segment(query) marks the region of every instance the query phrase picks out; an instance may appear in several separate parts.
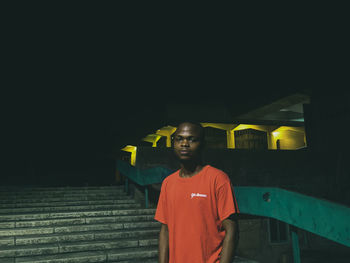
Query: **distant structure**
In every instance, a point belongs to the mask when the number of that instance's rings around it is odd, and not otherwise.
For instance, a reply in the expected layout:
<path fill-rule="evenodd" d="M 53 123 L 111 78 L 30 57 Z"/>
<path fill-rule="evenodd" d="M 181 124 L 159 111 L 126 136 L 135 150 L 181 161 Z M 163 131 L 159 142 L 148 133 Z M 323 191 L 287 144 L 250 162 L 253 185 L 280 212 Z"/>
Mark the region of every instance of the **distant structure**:
<path fill-rule="evenodd" d="M 153 133 L 145 135 L 138 145 L 127 145 L 121 150 L 130 153 L 129 161 L 132 165 L 136 165 L 137 146 L 151 146 L 157 148 L 171 147 L 171 137 L 176 129 L 176 124 L 182 120 L 188 119 L 198 121 L 205 127 L 206 137 L 206 144 L 208 148 L 246 149 L 259 150 L 267 149 L 272 150 L 299 150 L 307 147 L 307 134 L 305 130 L 304 119 L 304 111 L 305 105 L 310 103 L 310 96 L 306 94 L 294 94 L 263 106 L 241 115 L 231 117 L 227 110 L 221 105 L 217 104 L 206 107 L 202 105 L 168 105 L 167 109 L 168 125 L 159 128 Z"/>
<path fill-rule="evenodd" d="M 235 186 L 274 187 L 300 193 L 314 198 L 325 199 L 345 206 L 350 206 L 350 170 L 349 159 L 350 138 L 344 125 L 349 118 L 350 97 L 346 94 L 323 92 L 316 90 L 293 94 L 232 117 L 226 106 L 219 103 L 210 105 L 201 104 L 195 105 L 168 105 L 166 112 L 167 117 L 166 124 L 143 136 L 137 144 L 124 146 L 124 159 L 141 169 L 162 166 L 175 169 L 176 165 L 171 159 L 171 138 L 179 121 L 188 120 L 199 122 L 205 127 L 206 139 L 205 161 L 227 172 Z M 292 240 L 290 234 L 293 227 L 281 221 L 271 218 L 249 216 L 240 218 L 241 236 L 238 253 L 262 262 L 292 262 Z M 342 262 L 350 257 L 348 248 L 298 228 L 302 262 Z M 153 204 L 157 204 L 157 193 Z"/>

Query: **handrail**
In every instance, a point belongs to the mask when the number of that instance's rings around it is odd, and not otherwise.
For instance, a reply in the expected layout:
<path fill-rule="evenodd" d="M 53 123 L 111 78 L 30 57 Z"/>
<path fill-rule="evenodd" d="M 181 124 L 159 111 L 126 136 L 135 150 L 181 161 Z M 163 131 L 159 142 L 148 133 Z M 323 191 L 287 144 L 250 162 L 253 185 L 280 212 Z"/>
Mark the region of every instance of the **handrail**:
<path fill-rule="evenodd" d="M 145 206 L 147 209 L 149 205 L 148 192 L 148 185 L 161 183 L 167 176 L 173 172 L 172 170 L 162 167 L 156 167 L 142 170 L 138 169 L 126 162 L 117 159 L 116 166 L 117 170 L 127 177 L 125 181 L 125 190 L 128 194 L 129 183 L 128 180 L 131 180 L 137 184 L 144 187 L 145 195 Z"/>
<path fill-rule="evenodd" d="M 240 212 L 246 214 L 269 217 L 282 221 L 344 245 L 350 247 L 350 208 L 325 200 L 278 188 L 270 187 L 254 187 L 236 186 L 234 189 Z M 171 171 L 165 168 L 157 167 L 145 170 L 140 170 L 122 161 L 117 161 L 118 170 L 137 184 L 145 186 L 151 184 L 160 183 Z"/>
<path fill-rule="evenodd" d="M 170 174 L 173 171 L 166 168 L 160 166 L 152 168 L 141 170 L 131 165 L 126 162 L 119 160 L 117 160 L 117 170 L 123 174 L 125 176 L 136 183 L 141 186 L 143 186 L 160 183 Z"/>
<path fill-rule="evenodd" d="M 341 205 L 325 200 L 278 188 L 270 187 L 246 187 L 243 186 L 234 188 L 239 209 L 241 213 L 269 217 L 274 218 L 287 223 L 342 244 L 346 246 L 350 247 L 350 208 L 345 206 Z"/>

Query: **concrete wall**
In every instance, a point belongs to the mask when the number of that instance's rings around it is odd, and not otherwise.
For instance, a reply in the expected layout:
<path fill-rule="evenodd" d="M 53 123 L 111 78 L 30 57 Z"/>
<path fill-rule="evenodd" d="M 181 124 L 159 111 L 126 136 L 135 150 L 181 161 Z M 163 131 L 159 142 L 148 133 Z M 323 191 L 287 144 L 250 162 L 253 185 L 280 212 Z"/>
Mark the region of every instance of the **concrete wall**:
<path fill-rule="evenodd" d="M 282 136 L 276 137 L 272 136 L 272 149 L 277 149 L 277 148 L 276 142 L 278 138 L 280 142 L 280 149 L 283 150 L 294 150 L 306 146 L 305 138 L 304 134 L 305 133 L 287 130 L 280 132 Z"/>
<path fill-rule="evenodd" d="M 290 239 L 287 243 L 274 244 L 270 243 L 267 229 L 268 219 L 264 218 L 257 218 L 255 219 L 249 219 L 239 220 L 239 228 L 240 238 L 237 253 L 238 255 L 252 259 L 253 259 L 261 263 L 292 263 L 292 245 Z"/>
<path fill-rule="evenodd" d="M 311 98 L 311 104 L 306 108 L 305 115 L 305 127 L 307 131 L 308 143 L 308 147 L 312 152 L 313 159 L 322 172 L 327 181 L 329 188 L 327 194 L 329 200 L 347 205 L 350 205 L 350 174 L 350 150 L 350 138 L 347 126 L 349 121 L 350 111 L 350 106 L 349 102 L 350 96 L 349 92 L 344 89 L 342 93 L 332 93 L 326 90 L 315 90 Z"/>

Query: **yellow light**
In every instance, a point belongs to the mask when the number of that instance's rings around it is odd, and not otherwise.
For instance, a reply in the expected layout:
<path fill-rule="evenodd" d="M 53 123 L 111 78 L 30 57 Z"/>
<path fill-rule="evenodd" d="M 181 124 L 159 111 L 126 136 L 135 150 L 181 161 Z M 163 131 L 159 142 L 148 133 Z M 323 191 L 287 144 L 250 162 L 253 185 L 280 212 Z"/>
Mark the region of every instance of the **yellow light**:
<path fill-rule="evenodd" d="M 219 129 L 228 131 L 231 130 L 237 126 L 238 125 L 233 124 L 217 123 L 202 123 L 200 124 L 204 127 L 210 127 Z"/>
<path fill-rule="evenodd" d="M 131 152 L 136 151 L 137 147 L 136 146 L 128 145 L 121 149 L 122 150 L 127 152 Z"/>
<path fill-rule="evenodd" d="M 253 129 L 262 131 L 266 132 L 267 130 L 266 126 L 262 125 L 256 125 L 244 124 L 240 124 L 234 128 L 233 131 L 235 131 L 247 129 Z"/>
<path fill-rule="evenodd" d="M 169 147 L 171 147 L 171 135 L 176 131 L 176 127 L 171 126 L 167 125 L 169 126 L 162 127 L 162 128 L 157 130 L 156 134 L 163 136 L 165 136 L 167 138 L 166 142 L 166 146 Z M 160 138 L 159 136 L 158 141 Z"/>
<path fill-rule="evenodd" d="M 277 136 L 281 133 L 279 131 L 276 131 L 272 132 L 273 136 Z"/>
<path fill-rule="evenodd" d="M 137 148 L 136 146 L 128 145 L 121 149 L 123 151 L 129 152 L 131 153 L 131 157 L 130 161 L 131 165 L 135 166 L 136 162 L 136 156 Z"/>
<path fill-rule="evenodd" d="M 157 144 L 156 143 L 161 137 L 160 135 L 154 134 L 149 134 L 141 140 L 148 142 L 149 142 L 153 144 Z"/>

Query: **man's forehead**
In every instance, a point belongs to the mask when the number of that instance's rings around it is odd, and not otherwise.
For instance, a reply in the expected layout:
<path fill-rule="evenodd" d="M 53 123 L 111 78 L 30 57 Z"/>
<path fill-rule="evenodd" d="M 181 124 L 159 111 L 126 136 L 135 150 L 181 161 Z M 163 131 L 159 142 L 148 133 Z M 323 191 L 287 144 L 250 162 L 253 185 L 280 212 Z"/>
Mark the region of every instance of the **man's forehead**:
<path fill-rule="evenodd" d="M 179 125 L 175 133 L 176 134 L 194 134 L 198 135 L 200 132 L 200 128 L 193 124 L 189 123 L 184 123 Z"/>

